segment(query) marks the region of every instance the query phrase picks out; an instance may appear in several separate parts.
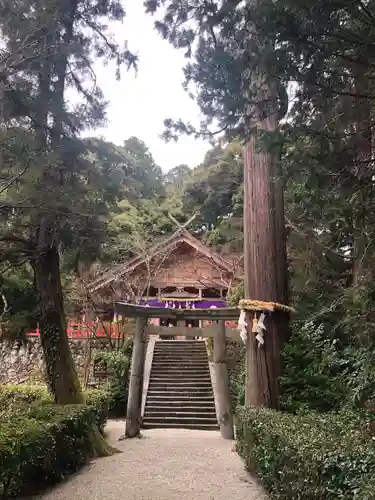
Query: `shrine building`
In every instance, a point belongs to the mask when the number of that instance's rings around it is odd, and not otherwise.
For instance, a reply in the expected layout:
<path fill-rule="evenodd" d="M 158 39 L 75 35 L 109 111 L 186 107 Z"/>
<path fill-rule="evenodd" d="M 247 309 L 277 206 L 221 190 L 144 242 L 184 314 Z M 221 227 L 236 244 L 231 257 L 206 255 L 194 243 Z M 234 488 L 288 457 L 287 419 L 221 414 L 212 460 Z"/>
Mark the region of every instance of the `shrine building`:
<path fill-rule="evenodd" d="M 105 318 L 110 321 L 121 319 L 117 317 L 114 311 L 114 303 L 120 301 L 154 307 L 189 309 L 199 309 L 220 308 L 228 306 L 226 300 L 231 289 L 238 284 L 238 268 L 236 264 L 237 258 L 233 256 L 223 256 L 204 244 L 189 232 L 184 226 L 178 225 L 177 231 L 129 260 L 106 271 L 90 284 L 89 291 L 95 298 L 95 302 L 100 304 L 100 308 Z M 151 321 L 158 326 L 176 326 L 176 320 L 165 318 L 161 319 L 156 318 Z M 189 320 L 184 326 L 198 327 L 203 326 L 199 320 Z"/>

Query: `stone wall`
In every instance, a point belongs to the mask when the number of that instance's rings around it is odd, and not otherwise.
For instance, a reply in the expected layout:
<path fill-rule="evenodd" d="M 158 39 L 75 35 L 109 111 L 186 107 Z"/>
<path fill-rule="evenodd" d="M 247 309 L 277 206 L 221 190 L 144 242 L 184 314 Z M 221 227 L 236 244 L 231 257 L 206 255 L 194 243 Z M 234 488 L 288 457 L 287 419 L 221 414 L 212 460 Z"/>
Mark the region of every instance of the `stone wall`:
<path fill-rule="evenodd" d="M 17 342 L 11 344 L 4 342 L 0 342 L 0 384 L 20 384 L 28 382 L 40 382 L 44 380 L 44 364 L 43 360 L 42 349 L 39 338 L 32 338 L 25 344 Z M 86 339 L 69 339 L 72 354 L 80 377 L 83 378 L 89 352 L 89 341 Z M 103 348 L 105 345 L 96 345 L 96 348 Z"/>

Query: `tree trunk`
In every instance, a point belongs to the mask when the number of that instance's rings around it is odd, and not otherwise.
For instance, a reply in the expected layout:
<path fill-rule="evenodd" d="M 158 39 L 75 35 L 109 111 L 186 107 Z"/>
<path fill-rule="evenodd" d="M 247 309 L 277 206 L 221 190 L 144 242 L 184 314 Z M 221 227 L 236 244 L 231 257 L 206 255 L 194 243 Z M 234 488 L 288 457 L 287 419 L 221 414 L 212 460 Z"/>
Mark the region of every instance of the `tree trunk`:
<path fill-rule="evenodd" d="M 225 330 L 225 321 L 220 320 L 218 324 L 216 333 L 213 340 L 213 358 L 216 383 L 216 392 L 218 412 L 218 417 L 221 435 L 225 439 L 234 439 L 233 419 L 232 412 L 229 375 L 227 363 L 227 344 Z"/>
<path fill-rule="evenodd" d="M 261 132 L 275 132 L 277 125 L 277 117 L 275 112 L 268 112 L 268 116 L 264 117 L 258 105 L 251 110 L 253 123 L 250 136 L 244 148 L 244 255 L 245 277 L 245 298 L 269 302 L 286 303 L 287 297 L 286 286 L 287 282 L 286 251 L 282 179 L 278 174 L 272 154 L 265 151 L 259 141 Z M 287 318 L 284 313 L 267 314 L 264 346 L 259 346 L 252 331 L 253 314 L 248 314 L 248 333 L 246 363 L 246 386 L 245 401 L 247 405 L 279 407 L 279 388 L 278 379 L 281 373 L 281 353 L 282 341 L 286 336 Z M 259 95 L 259 100 L 272 93 L 263 88 Z M 260 79 L 253 84 L 258 86 Z"/>
<path fill-rule="evenodd" d="M 32 263 L 34 270 L 39 301 L 39 308 L 41 339 L 44 355 L 48 384 L 57 404 L 84 403 L 84 396 L 81 390 L 71 353 L 66 332 L 63 295 L 61 284 L 58 244 L 60 236 L 59 220 L 42 211 L 35 235 L 36 250 Z M 64 148 L 61 140 L 63 135 L 64 97 L 70 43 L 73 37 L 73 31 L 78 1 L 70 0 L 68 5 L 63 5 L 63 10 L 56 13 L 56 32 L 47 33 L 43 39 L 45 53 L 52 56 L 51 51 L 56 55 L 56 48 L 59 44 L 59 57 L 52 62 L 52 57 L 45 57 L 39 73 L 39 98 L 37 107 L 35 132 L 37 151 L 47 152 L 53 149 L 55 153 L 59 152 L 64 167 Z M 47 161 L 43 172 L 43 183 L 58 194 L 64 187 L 64 168 L 60 168 L 56 176 L 56 165 L 52 169 Z M 105 442 L 98 429 L 94 426 L 91 434 L 92 454 L 100 457 L 110 455 L 117 451 Z M 53 121 L 52 130 L 49 121 L 51 116 Z M 51 107 L 51 95 L 55 104 Z M 65 29 L 60 30 L 62 24 Z"/>
<path fill-rule="evenodd" d="M 59 253 L 55 244 L 38 253 L 37 259 L 34 263 L 37 290 L 39 297 L 39 317 L 41 336 L 41 342 L 43 348 L 48 386 L 54 397 L 57 404 L 66 404 L 83 403 L 83 397 L 71 353 L 66 332 L 62 286 L 61 288 Z"/>
<path fill-rule="evenodd" d="M 140 435 L 141 421 L 141 408 L 142 400 L 143 380 L 146 352 L 146 341 L 144 329 L 147 322 L 144 318 L 137 318 L 136 323 L 136 328 L 134 338 L 132 358 L 130 378 L 128 400 L 126 423 L 125 436 L 129 438 L 133 438 Z"/>
<path fill-rule="evenodd" d="M 354 97 L 353 107 L 355 111 L 355 144 L 356 160 L 354 173 L 364 187 L 356 193 L 352 216 L 353 238 L 352 263 L 352 299 L 354 310 L 358 311 L 358 307 L 361 302 L 362 295 L 361 286 L 369 280 L 371 275 L 369 271 L 368 260 L 366 256 L 368 249 L 368 236 L 366 232 L 366 227 L 368 216 L 368 201 L 372 196 L 373 175 L 372 174 L 371 164 L 373 156 L 373 137 L 372 110 L 369 99 L 365 97 Z M 355 68 L 354 74 L 355 78 L 355 92 L 361 96 L 370 96 L 368 77 L 363 74 L 362 68 Z M 369 331 L 358 324 L 356 330 L 357 341 L 361 344 L 367 344 L 370 340 L 366 334 Z"/>

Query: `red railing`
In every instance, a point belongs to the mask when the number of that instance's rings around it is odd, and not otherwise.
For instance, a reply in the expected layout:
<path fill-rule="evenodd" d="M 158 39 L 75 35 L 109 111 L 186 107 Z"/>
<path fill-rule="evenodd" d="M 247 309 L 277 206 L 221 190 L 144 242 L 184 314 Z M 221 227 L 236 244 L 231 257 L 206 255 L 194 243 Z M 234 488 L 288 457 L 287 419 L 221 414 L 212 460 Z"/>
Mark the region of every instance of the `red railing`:
<path fill-rule="evenodd" d="M 111 323 L 107 322 L 103 323 L 90 322 L 92 323 L 80 322 L 82 323 L 69 321 L 67 325 L 67 336 L 70 338 L 104 338 L 109 336 L 112 338 L 118 338 L 129 335 L 123 330 L 126 328 L 123 324 L 115 322 Z M 40 337 L 40 330 L 38 326 L 36 330 L 28 333 L 29 337 Z"/>
<path fill-rule="evenodd" d="M 112 338 L 120 338 L 129 335 L 126 331 L 126 325 L 116 322 L 92 322 L 90 323 L 69 321 L 67 325 L 67 336 L 70 338 L 104 338 L 109 336 Z M 35 330 L 28 333 L 28 337 L 40 337 L 40 330 L 38 326 Z M 237 323 L 226 322 L 226 327 L 237 328 Z M 210 326 L 212 322 L 208 322 L 206 326 Z M 3 324 L 3 328 L 6 328 L 6 324 Z"/>

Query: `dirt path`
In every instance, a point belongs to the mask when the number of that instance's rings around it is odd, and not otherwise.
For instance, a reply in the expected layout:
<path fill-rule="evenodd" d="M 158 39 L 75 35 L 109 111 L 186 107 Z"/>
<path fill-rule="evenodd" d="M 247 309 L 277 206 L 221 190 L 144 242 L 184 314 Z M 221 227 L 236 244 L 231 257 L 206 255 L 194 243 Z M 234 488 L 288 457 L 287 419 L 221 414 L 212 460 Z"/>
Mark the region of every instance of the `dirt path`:
<path fill-rule="evenodd" d="M 218 433 L 213 431 L 163 430 L 143 431 L 144 439 L 117 441 L 124 431 L 124 423 L 120 421 L 110 421 L 107 428 L 109 441 L 123 452 L 108 458 L 96 460 L 73 477 L 44 494 L 32 499 L 55 500 L 208 500 L 264 500 L 265 497 L 256 482 L 245 472 L 243 464 L 235 452 L 230 451 L 234 443 L 222 439 Z"/>

